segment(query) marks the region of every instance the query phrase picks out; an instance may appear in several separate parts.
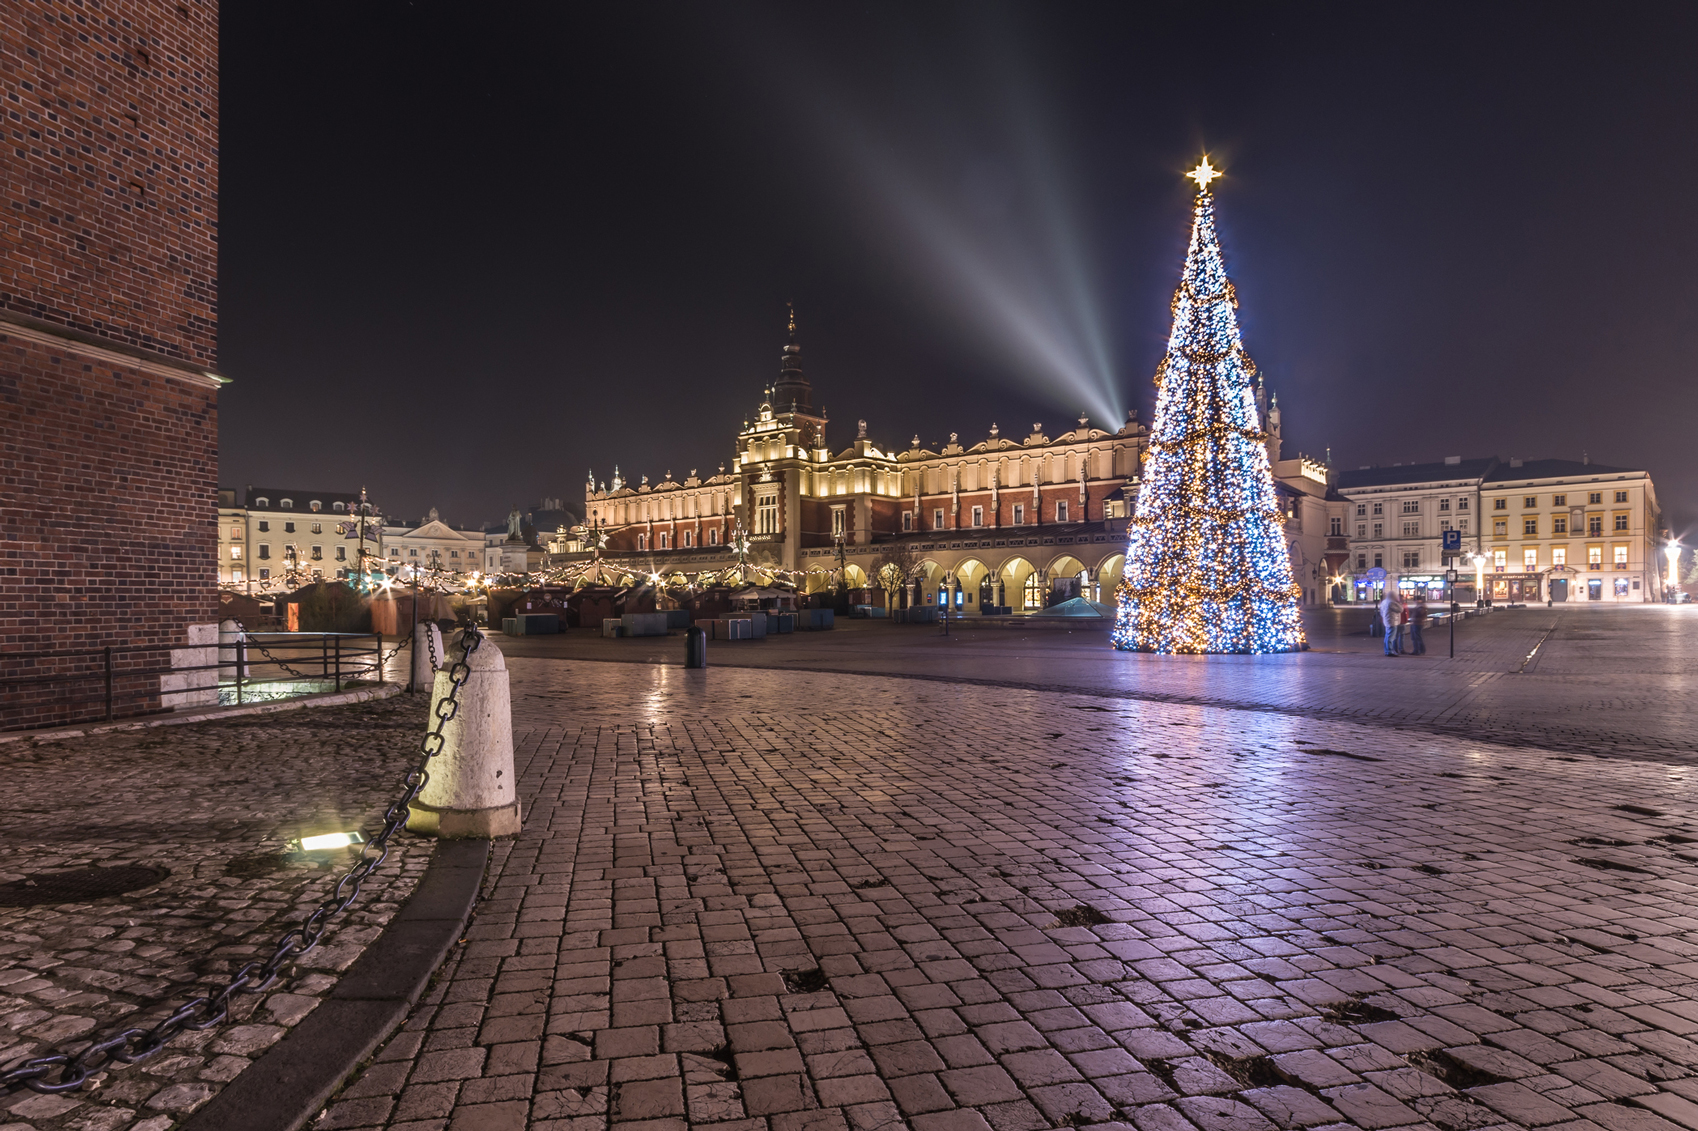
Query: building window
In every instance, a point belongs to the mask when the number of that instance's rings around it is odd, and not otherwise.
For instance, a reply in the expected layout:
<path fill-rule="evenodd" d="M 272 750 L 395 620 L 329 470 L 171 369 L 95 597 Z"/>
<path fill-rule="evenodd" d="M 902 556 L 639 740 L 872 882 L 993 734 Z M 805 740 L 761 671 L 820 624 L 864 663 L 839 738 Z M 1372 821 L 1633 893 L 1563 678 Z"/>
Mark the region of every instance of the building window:
<path fill-rule="evenodd" d="M 832 535 L 836 538 L 842 537 L 846 531 L 846 511 L 845 506 L 833 506 L 831 513 L 832 527 Z"/>
<path fill-rule="evenodd" d="M 311 549 L 311 559 L 316 561 L 323 560 L 323 547 L 319 545 L 314 545 Z"/>
<path fill-rule="evenodd" d="M 1501 537 L 1507 535 L 1507 520 L 1500 520 L 1493 521 L 1493 535 Z"/>
<path fill-rule="evenodd" d="M 983 526 L 983 506 L 973 506 L 971 512 L 972 522 L 972 526 L 976 528 Z"/>
<path fill-rule="evenodd" d="M 1342 519 L 1338 517 L 1333 517 L 1330 521 L 1330 536 L 1334 537 L 1338 537 L 1342 536 Z"/>
<path fill-rule="evenodd" d="M 1601 504 L 1602 498 L 1602 492 L 1591 492 L 1588 496 L 1588 503 L 1594 505 Z"/>
<path fill-rule="evenodd" d="M 1377 539 L 1383 537 L 1383 532 L 1384 524 L 1377 522 L 1373 524 L 1373 536 Z"/>
<path fill-rule="evenodd" d="M 311 523 L 311 533 L 316 534 L 322 534 L 322 523 L 318 522 Z"/>
<path fill-rule="evenodd" d="M 1601 534 L 1603 527 L 1603 519 L 1601 515 L 1594 514 L 1587 517 L 1588 527 L 1588 533 L 1594 535 Z"/>
<path fill-rule="evenodd" d="M 669 549 L 669 534 L 665 532 L 661 532 L 658 536 L 658 548 L 662 550 Z"/>
<path fill-rule="evenodd" d="M 417 557 L 419 552 L 417 548 L 409 548 L 408 555 L 412 557 Z"/>
<path fill-rule="evenodd" d="M 1625 532 L 1629 530 L 1629 515 L 1625 513 L 1621 513 L 1613 516 L 1613 530 L 1620 532 Z"/>
<path fill-rule="evenodd" d="M 1034 610 L 1044 608 L 1042 585 L 1038 574 L 1035 570 L 1026 579 L 1024 589 L 1024 607 L 1028 610 Z"/>
<path fill-rule="evenodd" d="M 244 537 L 244 532 L 242 526 L 235 526 L 231 528 L 230 537 L 231 541 L 241 541 Z"/>
<path fill-rule="evenodd" d="M 1420 511 L 1420 503 L 1418 499 L 1402 500 L 1402 513 L 1407 514 L 1418 514 Z"/>
<path fill-rule="evenodd" d="M 1402 555 L 1403 568 L 1408 569 L 1420 568 L 1420 552 L 1416 550 L 1414 551 L 1404 551 Z"/>
<path fill-rule="evenodd" d="M 242 557 L 242 547 L 238 545 L 232 545 L 230 548 L 230 556 L 232 561 L 239 561 Z"/>
<path fill-rule="evenodd" d="M 345 504 L 341 502 L 335 502 L 333 505 L 333 511 L 337 513 L 343 513 L 345 509 Z"/>
<path fill-rule="evenodd" d="M 942 508 L 936 508 L 934 511 L 934 519 L 933 530 L 940 530 L 944 528 L 944 512 Z"/>
<path fill-rule="evenodd" d="M 637 550 L 642 551 L 647 550 L 647 536 L 644 534 L 637 534 Z"/>
<path fill-rule="evenodd" d="M 1602 560 L 1602 546 L 1587 546 L 1588 566 L 1591 569 L 1600 569 Z"/>
<path fill-rule="evenodd" d="M 1507 560 L 1507 551 L 1503 549 L 1497 549 L 1493 551 L 1493 563 L 1496 571 L 1501 572 L 1505 569 Z"/>
<path fill-rule="evenodd" d="M 1532 509 L 1536 508 L 1538 504 L 1536 496 L 1525 496 L 1523 502 L 1524 509 Z"/>
<path fill-rule="evenodd" d="M 692 548 L 693 544 L 693 533 L 687 530 L 681 533 L 681 546 L 684 548 Z"/>
<path fill-rule="evenodd" d="M 1566 500 L 1566 494 L 1553 495 L 1553 506 L 1558 507 L 1562 507 L 1567 505 Z"/>
<path fill-rule="evenodd" d="M 1373 554 L 1373 562 L 1375 568 L 1383 568 L 1383 555 L 1380 551 Z"/>
<path fill-rule="evenodd" d="M 777 494 L 773 492 L 756 496 L 755 517 L 755 533 L 761 535 L 770 535 L 779 533 Z"/>
<path fill-rule="evenodd" d="M 1538 523 L 1536 518 L 1532 517 L 1524 518 L 1523 529 L 1524 536 L 1536 536 Z"/>
<path fill-rule="evenodd" d="M 343 562 L 347 560 L 345 546 L 337 546 L 336 551 L 335 560 Z"/>
<path fill-rule="evenodd" d="M 284 532 L 289 533 L 296 533 L 296 525 L 293 521 L 284 523 Z"/>
<path fill-rule="evenodd" d="M 1629 596 L 1629 586 L 1627 578 L 1622 577 L 1614 579 L 1614 595 L 1618 598 Z"/>
<path fill-rule="evenodd" d="M 1628 502 L 1628 492 L 1624 490 L 1614 492 L 1614 501 L 1617 503 L 1624 503 Z"/>
<path fill-rule="evenodd" d="M 1383 504 L 1379 502 L 1375 502 L 1373 505 L 1373 515 L 1383 515 Z"/>
<path fill-rule="evenodd" d="M 322 503 L 318 500 L 312 500 L 309 504 L 309 509 L 315 513 L 319 512 L 322 508 Z"/>
<path fill-rule="evenodd" d="M 1469 510 L 1469 501 L 1466 497 L 1458 498 L 1457 507 L 1457 511 L 1465 511 Z"/>
<path fill-rule="evenodd" d="M 1614 561 L 1614 565 L 1619 569 L 1624 569 L 1628 564 L 1628 546 L 1618 544 L 1613 547 Z"/>
<path fill-rule="evenodd" d="M 1420 537 L 1419 527 L 1420 525 L 1418 521 L 1407 521 L 1402 524 L 1403 537 Z"/>
<path fill-rule="evenodd" d="M 1440 519 L 1439 526 L 1441 531 L 1449 531 L 1452 527 L 1451 521 L 1447 519 Z"/>
<path fill-rule="evenodd" d="M 271 555 L 271 546 L 267 543 L 260 543 L 258 547 L 258 555 L 261 560 L 268 560 Z"/>
<path fill-rule="evenodd" d="M 1507 498 L 1499 498 L 1494 500 L 1494 510 L 1507 510 Z"/>
<path fill-rule="evenodd" d="M 1055 519 L 1058 523 L 1063 523 L 1068 521 L 1068 504 L 1066 500 L 1058 500 L 1056 504 Z"/>
<path fill-rule="evenodd" d="M 1362 517 L 1366 515 L 1366 504 L 1356 504 L 1356 514 L 1358 517 Z"/>
<path fill-rule="evenodd" d="M 1523 563 L 1524 571 L 1529 572 L 1533 572 L 1537 570 L 1538 553 L 1537 548 L 1529 548 L 1523 550 Z"/>
<path fill-rule="evenodd" d="M 1567 533 L 1567 523 L 1568 521 L 1566 516 L 1553 516 L 1552 521 L 1552 532 L 1555 534 L 1563 534 Z"/>
<path fill-rule="evenodd" d="M 1553 547 L 1552 552 L 1552 566 L 1566 566 L 1566 547 Z"/>
<path fill-rule="evenodd" d="M 1469 520 L 1465 518 L 1458 519 L 1458 529 L 1460 533 L 1467 534 L 1469 527 Z"/>
<path fill-rule="evenodd" d="M 1366 524 L 1359 523 L 1356 527 L 1356 536 L 1359 538 L 1365 538 L 1367 535 L 1367 528 Z"/>
<path fill-rule="evenodd" d="M 902 530 L 910 533 L 913 529 L 913 511 L 904 511 L 902 514 Z"/>
<path fill-rule="evenodd" d="M 708 532 L 708 544 L 711 546 L 717 546 L 719 543 L 719 532 L 717 528 L 710 528 Z"/>
<path fill-rule="evenodd" d="M 392 548 L 389 553 L 389 557 L 398 559 L 400 556 L 400 552 L 399 548 Z"/>
<path fill-rule="evenodd" d="M 459 558 L 460 554 L 458 550 L 450 550 L 450 558 Z"/>
<path fill-rule="evenodd" d="M 280 501 L 280 509 L 292 509 L 292 499 L 285 498 Z"/>
<path fill-rule="evenodd" d="M 260 520 L 258 523 L 258 530 L 261 532 L 269 532 L 269 522 L 265 520 Z"/>
<path fill-rule="evenodd" d="M 1443 498 L 1438 501 L 1438 509 L 1441 513 L 1450 511 L 1451 507 L 1451 500 L 1448 498 Z"/>
<path fill-rule="evenodd" d="M 253 500 L 253 505 L 259 508 L 265 508 L 269 507 L 269 501 L 266 497 L 261 497 Z"/>
<path fill-rule="evenodd" d="M 230 580 L 235 583 L 241 583 L 244 579 L 242 568 L 232 567 Z"/>
<path fill-rule="evenodd" d="M 1014 525 L 1023 525 L 1025 522 L 1025 506 L 1022 504 L 1015 504 L 1013 508 L 1013 521 Z"/>
<path fill-rule="evenodd" d="M 1356 567 L 1358 571 L 1367 570 L 1367 558 L 1366 554 L 1358 553 L 1356 561 Z"/>
<path fill-rule="evenodd" d="M 261 568 L 259 571 L 259 580 L 264 581 L 269 580 L 271 571 L 267 568 Z"/>

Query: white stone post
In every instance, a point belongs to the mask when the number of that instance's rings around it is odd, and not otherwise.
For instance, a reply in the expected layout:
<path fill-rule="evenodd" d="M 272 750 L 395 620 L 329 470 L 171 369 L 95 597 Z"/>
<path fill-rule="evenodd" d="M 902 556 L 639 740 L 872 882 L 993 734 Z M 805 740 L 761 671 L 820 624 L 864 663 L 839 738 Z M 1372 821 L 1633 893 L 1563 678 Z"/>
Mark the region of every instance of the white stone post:
<path fill-rule="evenodd" d="M 433 621 L 421 621 L 414 626 L 411 648 L 411 681 L 409 690 L 415 691 L 432 685 L 435 674 L 446 661 L 446 654 L 439 626 Z M 431 662 L 433 654 L 436 658 L 436 663 Z"/>
<path fill-rule="evenodd" d="M 249 675 L 246 642 L 242 627 L 236 619 L 226 619 L 219 624 L 218 679 L 223 681 L 227 673 L 230 682 L 247 679 Z"/>
<path fill-rule="evenodd" d="M 502 653 L 487 636 L 467 659 L 471 671 L 459 692 L 457 713 L 442 728 L 443 745 L 439 754 L 428 762 L 428 782 L 410 808 L 408 830 L 444 838 L 485 838 L 518 834 L 522 825 L 514 771 L 509 679 Z M 458 642 L 436 676 L 429 719 L 434 726 L 438 704 L 447 697 L 452 687 L 450 667 L 464 655 Z"/>

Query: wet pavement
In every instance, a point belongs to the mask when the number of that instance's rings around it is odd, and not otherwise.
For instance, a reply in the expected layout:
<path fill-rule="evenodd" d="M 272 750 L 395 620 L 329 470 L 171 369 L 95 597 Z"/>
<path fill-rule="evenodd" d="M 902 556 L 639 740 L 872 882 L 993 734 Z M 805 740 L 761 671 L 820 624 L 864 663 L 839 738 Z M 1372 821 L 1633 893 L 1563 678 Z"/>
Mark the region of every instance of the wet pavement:
<path fill-rule="evenodd" d="M 1128 671 L 1166 687 L 1319 687 L 1395 668 L 1406 698 L 1455 693 L 1436 659 L 1386 660 L 1371 654 L 1193 661 L 1095 654 L 1101 686 L 1068 692 L 1065 644 L 1041 643 L 1011 668 L 1040 689 L 909 678 L 525 658 L 532 641 L 500 641 L 510 652 L 526 831 L 499 846 L 470 935 L 431 997 L 315 1126 L 325 1128 L 489 1129 L 634 1127 L 1016 1129 L 1096 1125 L 1216 1129 L 1552 1126 L 1634 1131 L 1698 1126 L 1698 826 L 1688 760 L 1666 750 L 1645 758 L 1618 746 L 1606 758 L 1305 713 L 1153 702 L 1116 683 Z M 1568 679 L 1646 681 L 1640 733 L 1678 732 L 1666 691 L 1681 675 L 1570 673 L 1611 641 L 1588 641 L 1570 618 L 1571 649 L 1540 653 L 1533 680 L 1557 689 L 1545 713 L 1560 718 Z M 1467 678 L 1507 674 L 1546 611 L 1530 610 L 1478 635 Z M 1670 628 L 1662 661 L 1683 648 Z"/>

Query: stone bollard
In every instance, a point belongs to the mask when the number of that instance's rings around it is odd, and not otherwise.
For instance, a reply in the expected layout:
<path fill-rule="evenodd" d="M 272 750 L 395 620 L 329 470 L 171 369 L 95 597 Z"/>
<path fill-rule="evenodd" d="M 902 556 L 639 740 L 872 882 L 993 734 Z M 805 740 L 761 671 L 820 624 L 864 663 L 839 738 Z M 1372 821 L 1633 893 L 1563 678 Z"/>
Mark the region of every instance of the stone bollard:
<path fill-rule="evenodd" d="M 409 810 L 408 830 L 444 838 L 484 838 L 517 834 L 521 827 L 520 809 L 516 794 L 508 672 L 501 651 L 486 637 L 469 657 L 470 673 L 460 691 L 456 715 L 442 727 L 442 751 L 428 762 L 429 780 Z M 464 654 L 457 642 L 436 676 L 429 719 L 434 726 L 437 704 L 448 695 L 452 685 L 449 668 Z"/>
<path fill-rule="evenodd" d="M 226 619 L 219 624 L 218 682 L 236 682 L 245 680 L 249 677 L 246 639 L 240 623 L 233 619 Z"/>
<path fill-rule="evenodd" d="M 420 622 L 414 626 L 411 650 L 411 680 L 408 690 L 415 691 L 432 686 L 437 667 L 446 664 L 446 652 L 439 626 L 433 622 Z M 437 663 L 432 663 L 433 654 Z"/>

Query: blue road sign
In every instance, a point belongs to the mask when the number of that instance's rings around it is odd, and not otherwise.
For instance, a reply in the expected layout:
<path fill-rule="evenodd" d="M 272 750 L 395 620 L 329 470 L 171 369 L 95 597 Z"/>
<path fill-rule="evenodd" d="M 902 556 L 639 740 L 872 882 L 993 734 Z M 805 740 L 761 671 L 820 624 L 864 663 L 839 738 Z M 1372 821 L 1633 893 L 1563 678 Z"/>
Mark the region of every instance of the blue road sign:
<path fill-rule="evenodd" d="M 1444 530 L 1442 534 L 1442 550 L 1448 552 L 1460 551 L 1462 547 L 1462 536 L 1460 530 Z"/>

